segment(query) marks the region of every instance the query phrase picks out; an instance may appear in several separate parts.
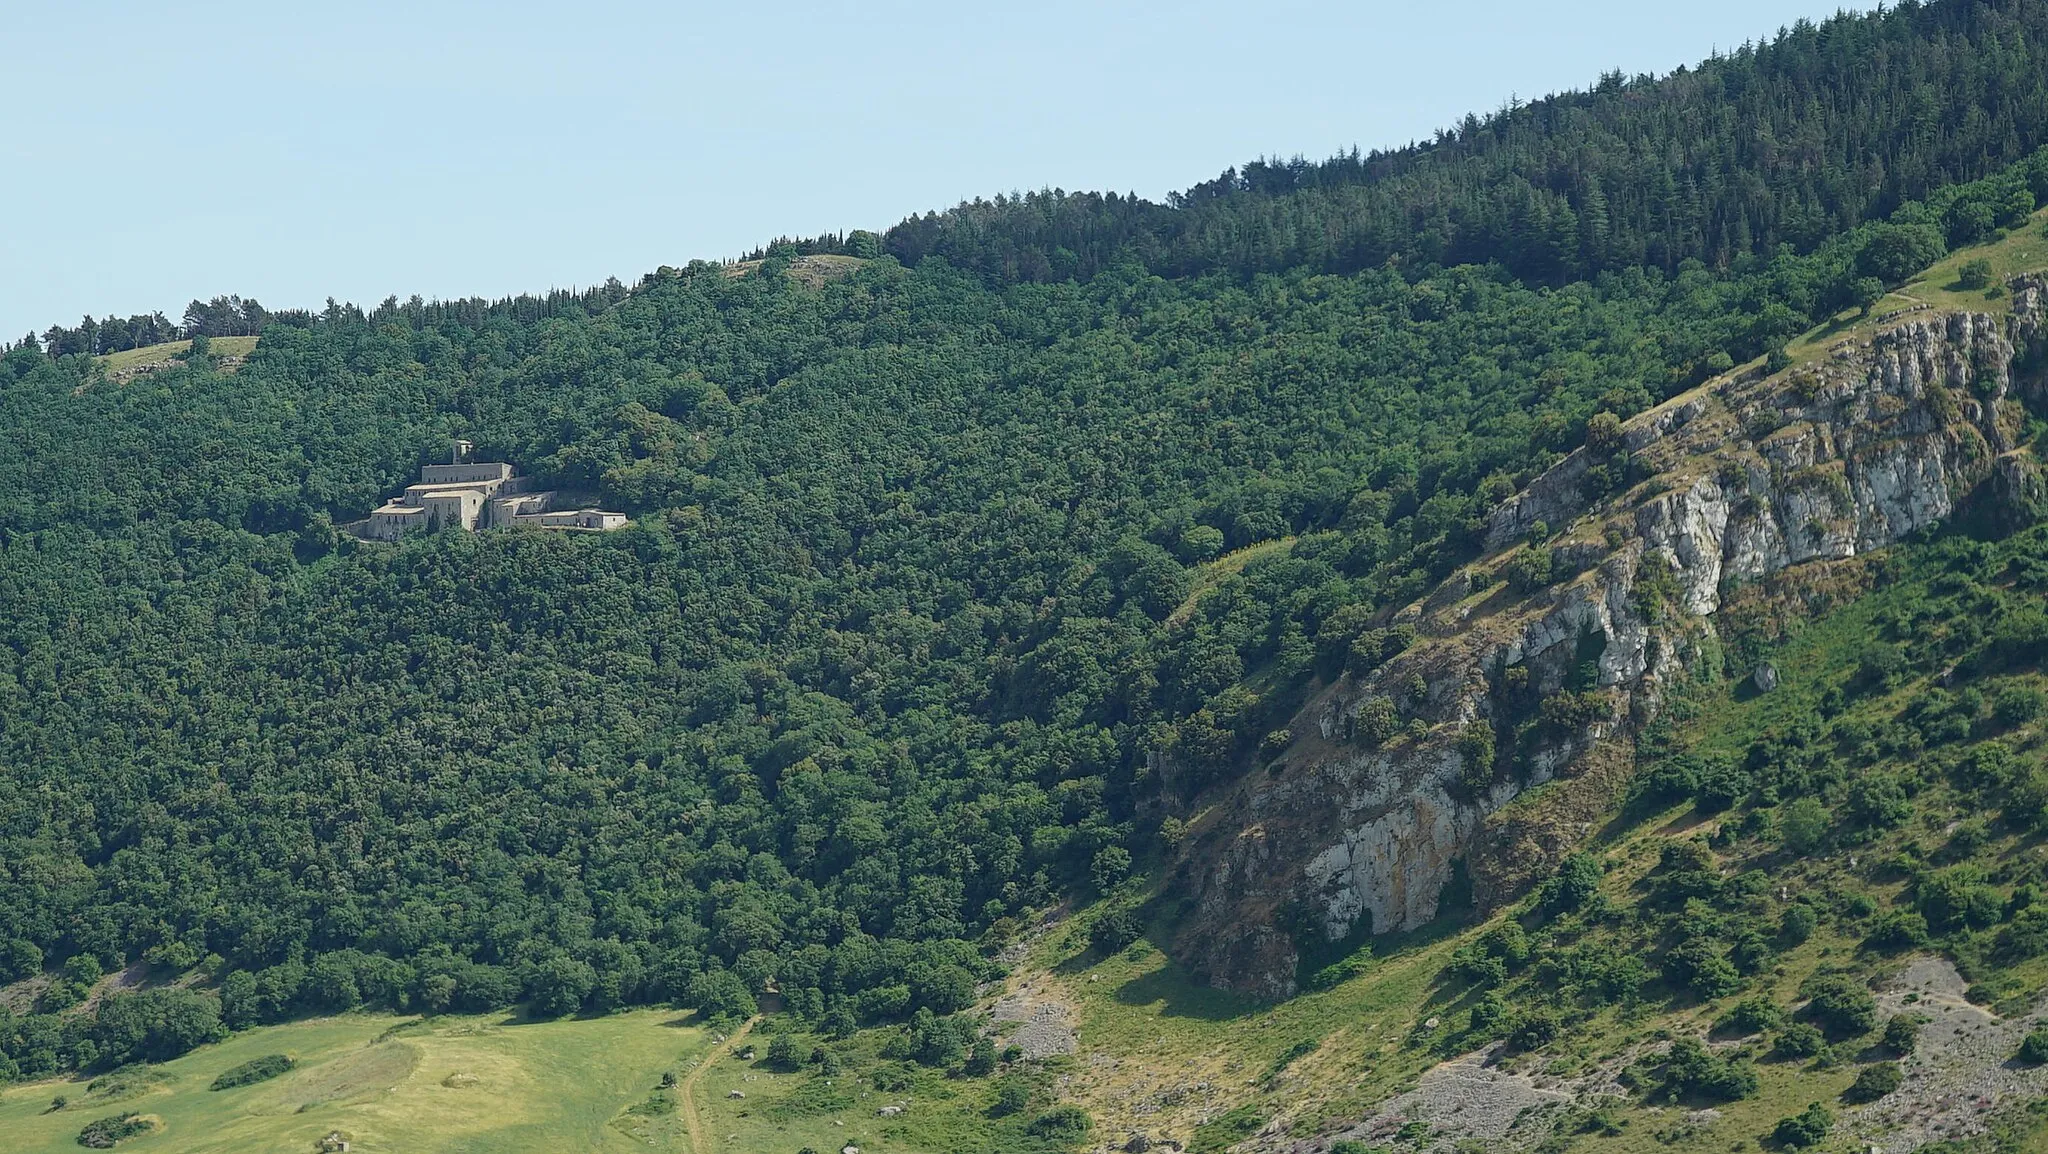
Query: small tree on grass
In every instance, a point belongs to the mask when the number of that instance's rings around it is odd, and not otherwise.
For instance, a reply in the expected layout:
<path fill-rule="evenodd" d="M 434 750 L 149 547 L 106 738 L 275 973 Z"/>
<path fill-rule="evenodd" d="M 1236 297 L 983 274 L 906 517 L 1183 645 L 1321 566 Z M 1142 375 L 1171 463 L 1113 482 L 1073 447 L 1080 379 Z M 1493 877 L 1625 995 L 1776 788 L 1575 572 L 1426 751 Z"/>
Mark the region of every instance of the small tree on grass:
<path fill-rule="evenodd" d="M 992 1041 L 985 1037 L 976 1039 L 963 1066 L 963 1073 L 971 1077 L 983 1077 L 994 1071 L 997 1063 L 997 1055 Z"/>
<path fill-rule="evenodd" d="M 1910 1056 L 1916 1048 L 1922 1019 L 1912 1014 L 1898 1014 L 1887 1020 L 1881 1041 L 1887 1050 L 1900 1057 Z"/>
<path fill-rule="evenodd" d="M 1751 1097 L 1758 1091 L 1759 1079 L 1753 1066 L 1746 1058 L 1725 1059 L 1708 1051 L 1697 1038 L 1681 1038 L 1675 1042 L 1666 1056 L 1662 1068 L 1644 1081 L 1653 1083 L 1646 1096 L 1653 1101 L 1675 1102 L 1698 1098 L 1726 1102 Z"/>
<path fill-rule="evenodd" d="M 1786 908 L 1780 922 L 1779 939 L 1789 945 L 1798 945 L 1808 940 L 1818 925 L 1818 916 L 1810 906 L 1798 904 Z"/>
<path fill-rule="evenodd" d="M 1826 1043 L 1819 1029 L 1808 1023 L 1794 1022 L 1786 1026 L 1774 1040 L 1771 1052 L 1774 1057 L 1791 1060 L 1811 1057 L 1819 1053 Z"/>
<path fill-rule="evenodd" d="M 769 1041 L 766 1053 L 766 1061 L 776 1069 L 793 1070 L 799 1065 L 800 1057 L 797 1044 L 793 1035 L 787 1032 L 775 1034 Z"/>
<path fill-rule="evenodd" d="M 1548 549 L 1532 545 L 1518 554 L 1507 563 L 1505 576 L 1510 587 L 1517 593 L 1529 593 L 1551 584 L 1554 566 L 1552 554 Z"/>
<path fill-rule="evenodd" d="M 1903 1072 L 1897 1063 L 1885 1062 L 1868 1066 L 1861 1070 L 1852 1084 L 1843 1094 L 1844 1100 L 1853 1103 L 1866 1103 L 1875 1101 L 1897 1090 L 1904 1082 Z"/>
<path fill-rule="evenodd" d="M 209 1088 L 215 1092 L 264 1081 L 278 1076 L 293 1069 L 296 1063 L 289 1057 L 284 1055 L 268 1055 L 243 1063 L 224 1072 L 215 1079 Z"/>
<path fill-rule="evenodd" d="M 1134 913 L 1127 909 L 1119 909 L 1100 916 L 1089 929 L 1090 944 L 1100 953 L 1105 955 L 1117 952 L 1137 940 L 1142 932 L 1142 926 Z"/>
<path fill-rule="evenodd" d="M 2016 1056 L 2018 1061 L 2032 1065 L 2048 1064 L 2048 1028 L 2040 1028 L 2029 1033 L 2023 1040 L 2018 1049 Z"/>
<path fill-rule="evenodd" d="M 989 1110 L 990 1115 L 997 1117 L 1011 1116 L 1022 1112 L 1029 1104 L 1031 1097 L 1031 1087 L 1024 1078 L 1012 1076 L 998 1081 L 994 1098 Z"/>
<path fill-rule="evenodd" d="M 1814 1102 L 1799 1114 L 1781 1119 L 1774 1128 L 1773 1137 L 1781 1144 L 1789 1148 L 1802 1149 L 1817 1145 L 1826 1140 L 1833 1123 L 1833 1115 L 1822 1103 Z"/>
<path fill-rule="evenodd" d="M 132 1111 L 118 1115 L 97 1119 L 82 1129 L 76 1140 L 80 1146 L 96 1149 L 111 1149 L 120 1141 L 152 1132 L 155 1126 Z"/>
<path fill-rule="evenodd" d="M 1740 1001 L 1714 1025 L 1717 1030 L 1744 1036 L 1758 1034 L 1777 1028 L 1782 1024 L 1783 1014 L 1779 1007 L 1768 998 L 1761 996 L 1753 996 Z"/>
<path fill-rule="evenodd" d="M 1073 1143 L 1085 1138 L 1092 1128 L 1092 1122 L 1086 1112 L 1076 1106 L 1064 1105 L 1052 1109 L 1034 1118 L 1027 1126 L 1027 1132 L 1033 1136 L 1055 1142 Z"/>
<path fill-rule="evenodd" d="M 1107 893 L 1129 876 L 1132 866 L 1132 857 L 1129 851 L 1119 846 L 1107 846 L 1096 852 L 1091 863 L 1091 880 L 1098 892 Z"/>
<path fill-rule="evenodd" d="M 1847 975 L 1829 975 L 1810 982 L 1805 991 L 1811 999 L 1806 1012 L 1833 1038 L 1853 1037 L 1869 1032 L 1877 1024 L 1877 1009 L 1874 996 L 1863 982 Z"/>
<path fill-rule="evenodd" d="M 1804 795 L 1782 806 L 1777 816 L 1778 831 L 1783 845 L 1792 853 L 1803 856 L 1814 852 L 1825 844 L 1834 827 L 1833 815 L 1825 804 L 1810 795 Z M 1794 909 L 1804 909 L 1797 905 Z"/>

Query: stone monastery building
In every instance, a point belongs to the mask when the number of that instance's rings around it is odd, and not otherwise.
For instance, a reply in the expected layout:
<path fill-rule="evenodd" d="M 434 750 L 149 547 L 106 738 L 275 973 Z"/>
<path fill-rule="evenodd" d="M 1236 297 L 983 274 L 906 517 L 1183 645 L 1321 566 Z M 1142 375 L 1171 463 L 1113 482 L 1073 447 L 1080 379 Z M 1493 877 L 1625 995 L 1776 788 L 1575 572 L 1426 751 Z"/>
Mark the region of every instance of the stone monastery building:
<path fill-rule="evenodd" d="M 512 465 L 502 462 L 476 462 L 469 460 L 473 447 L 469 441 L 455 440 L 447 464 L 423 466 L 420 480 L 349 528 L 369 540 L 395 541 L 406 532 L 421 529 L 459 528 L 470 532 L 480 528 L 519 527 L 552 530 L 602 532 L 625 526 L 625 514 L 591 508 L 557 509 L 557 492 L 528 490 L 529 479 L 517 476 Z"/>

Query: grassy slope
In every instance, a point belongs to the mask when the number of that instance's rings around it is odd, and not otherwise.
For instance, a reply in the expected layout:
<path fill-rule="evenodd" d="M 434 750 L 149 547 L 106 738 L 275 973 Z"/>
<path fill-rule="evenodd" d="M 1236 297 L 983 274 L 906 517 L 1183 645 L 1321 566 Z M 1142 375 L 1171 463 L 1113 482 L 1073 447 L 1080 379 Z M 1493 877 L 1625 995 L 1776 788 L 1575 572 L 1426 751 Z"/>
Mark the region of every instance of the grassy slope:
<path fill-rule="evenodd" d="M 97 359 L 111 376 L 142 365 L 167 362 L 190 349 L 190 340 L 180 340 L 113 353 Z M 210 355 L 216 358 L 235 356 L 244 358 L 253 351 L 258 340 L 255 336 L 210 338 Z"/>
<path fill-rule="evenodd" d="M 120 1149 L 185 1154 L 305 1154 L 322 1136 L 339 1129 L 363 1154 L 555 1154 L 560 1151 L 668 1151 L 677 1154 L 790 1154 L 805 1146 L 834 1153 L 850 1142 L 873 1154 L 1054 1154 L 1057 1148 L 1029 1138 L 1023 1127 L 1052 1100 L 1044 1071 L 1009 1071 L 1034 1083 L 1033 1108 L 1002 1119 L 989 1116 L 997 1079 L 958 1078 L 881 1056 L 894 1030 L 870 1030 L 842 1043 L 803 1035 L 800 1053 L 828 1045 L 842 1061 L 832 1077 L 811 1066 L 778 1071 L 765 1060 L 767 1033 L 748 1038 L 758 1055 L 749 1061 L 677 1011 L 645 1010 L 591 1019 L 528 1023 L 501 1015 L 420 1019 L 377 1013 L 359 1013 L 254 1029 L 142 1072 L 143 1088 L 127 1094 L 89 1091 L 87 1081 L 48 1081 L 0 1089 L 0 1153 L 47 1154 L 75 1150 L 79 1130 L 94 1119 L 131 1111 L 161 1118 L 159 1133 L 123 1142 Z M 221 1071 L 276 1052 L 293 1057 L 299 1067 L 274 1080 L 217 1092 L 207 1089 Z M 677 1091 L 659 1088 L 662 1073 L 674 1072 L 692 1092 L 708 1141 L 704 1150 L 693 1150 Z M 885 1071 L 908 1079 L 907 1085 L 882 1092 L 873 1083 Z M 901 1117 L 882 1118 L 877 1110 L 890 1102 L 907 1105 Z M 48 1110 L 60 1094 L 70 1100 L 63 1110 Z"/>
<path fill-rule="evenodd" d="M 621 1112 L 646 1099 L 663 1071 L 677 1069 L 707 1048 L 708 1040 L 673 1011 L 640 1011 L 598 1019 L 516 1025 L 501 1016 L 435 1019 L 428 1022 L 382 1014 L 355 1014 L 251 1030 L 156 1068 L 167 1080 L 137 1097 L 114 1101 L 88 1093 L 85 1083 L 47 1082 L 7 1088 L 0 1098 L 0 1146 L 10 1154 L 48 1154 L 77 1150 L 75 1136 L 92 1119 L 128 1111 L 158 1115 L 166 1125 L 159 1134 L 122 1143 L 121 1149 L 199 1154 L 305 1154 L 321 1136 L 339 1128 L 364 1152 L 496 1154 L 650 1149 L 625 1131 L 637 1120 Z M 298 1060 L 299 1069 L 268 1082 L 217 1092 L 207 1089 L 218 1073 L 253 1058 L 282 1052 Z M 68 1108 L 46 1113 L 54 1095 L 68 1096 Z M 474 1077 L 474 1085 L 443 1085 L 453 1074 Z M 651 1148 L 686 1150 L 679 1137 Z"/>
<path fill-rule="evenodd" d="M 1789 343 L 1787 351 L 1796 362 L 1815 359 L 1845 337 L 1854 336 L 1892 319 L 1915 312 L 1922 304 L 1941 311 L 1971 311 L 2002 314 L 2010 310 L 2010 299 L 2000 290 L 1963 290 L 1957 282 L 1963 264 L 1981 259 L 1992 265 L 1992 285 L 2003 286 L 2010 277 L 2048 267 L 2048 207 L 2034 214 L 2027 224 L 1988 244 L 1957 250 L 1881 300 L 1866 319 L 1852 308 Z"/>
<path fill-rule="evenodd" d="M 850 274 L 864 262 L 858 257 L 830 254 L 820 254 L 793 258 L 788 273 L 793 279 L 814 288 L 826 282 Z M 736 261 L 725 268 L 725 276 L 736 278 L 751 274 L 763 264 L 761 260 Z"/>
<path fill-rule="evenodd" d="M 1059 1147 L 1035 1140 L 1024 1130 L 1030 1119 L 1052 1102 L 1047 1072 L 1030 1063 L 983 1078 L 958 1077 L 885 1057 L 881 1051 L 896 1031 L 884 1027 L 838 1042 L 799 1034 L 799 1054 L 821 1046 L 831 1049 L 841 1065 L 831 1076 L 806 1063 L 795 1070 L 777 1070 L 764 1059 L 770 1034 L 758 1031 L 750 1038 L 761 1056 L 749 1062 L 722 1055 L 700 1078 L 696 1099 L 714 1151 L 720 1154 L 791 1154 L 804 1147 L 833 1154 L 851 1143 L 867 1154 L 1055 1154 Z M 990 1110 L 1000 1078 L 1019 1077 L 1033 1084 L 1032 1106 L 1012 1116 L 992 1117 Z M 884 1118 L 878 1111 L 893 1104 L 903 1107 L 901 1114 Z M 877 1075 L 894 1075 L 888 1090 L 876 1088 Z"/>
<path fill-rule="evenodd" d="M 2035 213 L 2027 224 L 1990 244 L 1959 250 L 1943 259 L 1879 306 L 1888 310 L 1899 297 L 1928 304 L 1938 309 L 1992 311 L 2004 311 L 2007 299 L 2002 295 L 1987 296 L 1986 290 L 1964 290 L 1957 282 L 1963 264 L 1980 259 L 1990 263 L 1992 285 L 2003 285 L 2010 277 L 2048 266 L 2048 235 L 2044 235 L 2043 224 L 2048 221 L 2048 209 Z"/>

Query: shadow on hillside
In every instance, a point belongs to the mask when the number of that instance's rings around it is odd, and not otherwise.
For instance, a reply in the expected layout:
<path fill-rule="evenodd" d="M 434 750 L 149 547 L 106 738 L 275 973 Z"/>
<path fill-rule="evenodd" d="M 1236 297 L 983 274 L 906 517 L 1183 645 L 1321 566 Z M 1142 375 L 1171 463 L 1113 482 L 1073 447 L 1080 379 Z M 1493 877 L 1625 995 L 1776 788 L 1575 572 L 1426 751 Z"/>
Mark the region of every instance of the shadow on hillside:
<path fill-rule="evenodd" d="M 1159 1006 L 1161 1016 L 1191 1018 L 1207 1021 L 1225 1021 L 1254 1015 L 1266 1005 L 1246 996 L 1198 984 L 1176 964 L 1169 960 L 1163 965 L 1124 983 L 1111 994 L 1119 1004 L 1134 1006 Z"/>
<path fill-rule="evenodd" d="M 1090 944 L 1053 964 L 1050 969 L 1055 975 L 1071 977 L 1085 972 L 1107 959 L 1109 955 L 1105 955 Z"/>
<path fill-rule="evenodd" d="M 1722 817 L 1723 813 L 1703 811 L 1695 805 L 1674 816 L 1656 831 L 1660 834 L 1669 837 L 1680 837 L 1697 831 L 1713 823 Z"/>
<path fill-rule="evenodd" d="M 1630 797 L 1601 825 L 1599 832 L 1585 842 L 1586 848 L 1612 847 L 1629 835 L 1649 826 L 1662 824 L 1655 832 L 1665 836 L 1679 835 L 1722 816 L 1718 814 L 1701 812 L 1692 797 L 1677 798 L 1652 797 Z M 1639 763 L 1638 773 L 1645 763 Z"/>
<path fill-rule="evenodd" d="M 1461 905 L 1441 913 L 1430 921 L 1413 929 L 1376 936 L 1369 940 L 1375 955 L 1381 958 L 1391 958 L 1410 951 L 1418 951 L 1460 934 L 1485 921 L 1484 917 L 1468 905 Z"/>
<path fill-rule="evenodd" d="M 1847 332 L 1875 314 L 1876 309 L 1866 312 L 1852 309 L 1838 314 L 1821 326 L 1810 331 L 1798 338 L 1798 342 L 1807 346 L 1819 346 Z M 1886 301 L 1905 299 L 1887 295 Z"/>

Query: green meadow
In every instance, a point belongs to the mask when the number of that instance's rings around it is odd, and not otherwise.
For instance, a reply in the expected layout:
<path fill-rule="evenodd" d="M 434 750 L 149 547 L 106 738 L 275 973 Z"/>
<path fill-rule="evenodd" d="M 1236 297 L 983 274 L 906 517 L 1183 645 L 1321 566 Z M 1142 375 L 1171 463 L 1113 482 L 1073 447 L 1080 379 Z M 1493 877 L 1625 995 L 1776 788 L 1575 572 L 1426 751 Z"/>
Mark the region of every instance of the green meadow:
<path fill-rule="evenodd" d="M 107 1079 L 17 1084 L 0 1093 L 0 1148 L 11 1154 L 76 1152 L 78 1132 L 94 1119 L 131 1112 L 160 1119 L 158 1132 L 120 1142 L 119 1149 L 170 1154 L 307 1154 L 326 1135 L 339 1131 L 355 1151 L 483 1154 L 688 1149 L 679 1127 L 644 1105 L 666 1071 L 682 1071 L 710 1048 L 704 1032 L 678 1011 L 649 1010 L 591 1019 L 528 1024 L 502 1015 L 422 1019 L 380 1014 L 350 1014 L 251 1030 L 167 1063 Z M 292 1057 L 297 1067 L 278 1078 L 220 1091 L 208 1089 L 220 1073 L 271 1053 Z"/>

